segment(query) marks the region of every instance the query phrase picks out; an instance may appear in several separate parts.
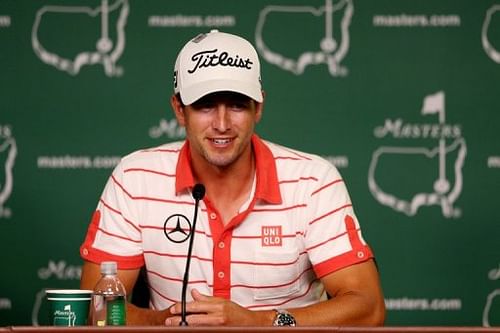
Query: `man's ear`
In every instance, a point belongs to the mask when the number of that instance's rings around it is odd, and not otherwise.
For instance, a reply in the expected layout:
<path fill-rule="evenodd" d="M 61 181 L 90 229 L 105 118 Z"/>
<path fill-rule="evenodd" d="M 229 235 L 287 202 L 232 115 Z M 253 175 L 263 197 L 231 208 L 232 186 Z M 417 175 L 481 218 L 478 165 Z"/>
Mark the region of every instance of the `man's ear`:
<path fill-rule="evenodd" d="M 184 107 L 180 100 L 179 99 L 176 95 L 172 95 L 171 100 L 171 106 L 173 110 L 179 125 L 184 127 L 185 126 L 185 122 Z"/>
<path fill-rule="evenodd" d="M 263 111 L 265 96 L 265 94 L 263 90 L 262 93 L 263 99 L 261 103 L 255 102 L 256 114 L 256 123 L 257 123 L 261 120 Z"/>

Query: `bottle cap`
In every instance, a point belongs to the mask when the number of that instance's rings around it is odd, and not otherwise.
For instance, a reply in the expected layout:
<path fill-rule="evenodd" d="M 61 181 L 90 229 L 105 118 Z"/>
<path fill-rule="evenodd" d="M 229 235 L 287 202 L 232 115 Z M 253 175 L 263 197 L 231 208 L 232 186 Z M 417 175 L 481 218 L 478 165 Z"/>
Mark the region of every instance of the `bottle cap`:
<path fill-rule="evenodd" d="M 101 274 L 105 274 L 107 275 L 112 274 L 116 274 L 117 272 L 117 263 L 113 261 L 104 261 L 106 262 L 102 262 L 100 267 L 101 273 Z"/>

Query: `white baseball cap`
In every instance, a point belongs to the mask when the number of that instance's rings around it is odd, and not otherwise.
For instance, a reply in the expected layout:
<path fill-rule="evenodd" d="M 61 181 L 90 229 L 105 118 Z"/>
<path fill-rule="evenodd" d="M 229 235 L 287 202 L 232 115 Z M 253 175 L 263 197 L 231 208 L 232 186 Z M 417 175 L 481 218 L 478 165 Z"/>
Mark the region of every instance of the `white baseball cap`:
<path fill-rule="evenodd" d="M 189 105 L 207 94 L 220 91 L 230 91 L 243 94 L 258 102 L 263 100 L 260 75 L 260 65 L 257 53 L 253 46 L 246 40 L 238 36 L 216 30 L 212 30 L 208 33 L 201 34 L 189 41 L 181 50 L 176 60 L 174 72 L 174 92 L 179 94 L 183 104 Z"/>

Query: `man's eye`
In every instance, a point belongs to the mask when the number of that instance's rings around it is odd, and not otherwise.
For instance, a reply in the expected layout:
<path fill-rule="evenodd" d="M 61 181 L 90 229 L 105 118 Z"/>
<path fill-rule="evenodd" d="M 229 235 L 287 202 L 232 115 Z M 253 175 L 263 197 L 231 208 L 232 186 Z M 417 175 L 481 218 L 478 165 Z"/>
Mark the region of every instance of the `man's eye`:
<path fill-rule="evenodd" d="M 234 103 L 230 105 L 230 108 L 237 110 L 243 110 L 248 108 L 249 106 L 245 103 Z"/>
<path fill-rule="evenodd" d="M 193 105 L 193 107 L 196 111 L 207 112 L 208 112 L 214 109 L 214 105 L 210 104 L 195 104 L 197 105 Z"/>

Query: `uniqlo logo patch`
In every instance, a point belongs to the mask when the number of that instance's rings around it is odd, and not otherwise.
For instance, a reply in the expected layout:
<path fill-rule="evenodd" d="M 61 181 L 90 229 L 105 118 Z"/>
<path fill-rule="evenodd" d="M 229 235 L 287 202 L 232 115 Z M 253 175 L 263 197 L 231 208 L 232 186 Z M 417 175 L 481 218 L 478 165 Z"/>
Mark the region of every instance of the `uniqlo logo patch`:
<path fill-rule="evenodd" d="M 280 226 L 262 226 L 261 243 L 262 247 L 278 246 L 282 246 L 282 227 Z"/>

